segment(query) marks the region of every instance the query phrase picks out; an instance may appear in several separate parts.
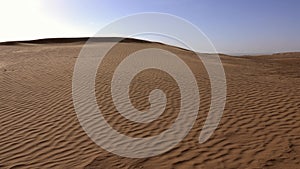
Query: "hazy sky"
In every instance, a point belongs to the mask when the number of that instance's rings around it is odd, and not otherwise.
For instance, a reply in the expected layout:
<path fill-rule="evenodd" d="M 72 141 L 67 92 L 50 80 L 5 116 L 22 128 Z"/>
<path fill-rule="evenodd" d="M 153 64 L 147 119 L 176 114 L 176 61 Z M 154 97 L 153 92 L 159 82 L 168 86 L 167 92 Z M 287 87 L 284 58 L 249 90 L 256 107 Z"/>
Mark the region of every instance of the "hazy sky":
<path fill-rule="evenodd" d="M 0 41 L 18 40 L 42 38 L 55 37 L 67 37 L 90 36 L 94 35 L 101 27 L 121 17 L 141 12 L 158 12 L 169 13 L 184 18 L 199 27 L 209 38 L 215 46 L 218 52 L 231 53 L 262 53 L 292 51 L 300 51 L 300 0 L 153 0 L 149 1 L 135 0 L 43 0 L 0 0 L 0 19 L 1 23 L 0 32 Z"/>

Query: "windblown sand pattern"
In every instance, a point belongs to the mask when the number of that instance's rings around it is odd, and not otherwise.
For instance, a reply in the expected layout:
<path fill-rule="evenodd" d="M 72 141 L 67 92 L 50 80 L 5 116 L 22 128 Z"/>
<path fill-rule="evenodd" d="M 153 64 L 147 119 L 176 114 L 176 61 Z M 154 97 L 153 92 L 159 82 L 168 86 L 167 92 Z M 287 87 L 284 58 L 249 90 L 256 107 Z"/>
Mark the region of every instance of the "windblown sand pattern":
<path fill-rule="evenodd" d="M 180 109 L 180 94 L 178 86 L 172 77 L 163 71 L 154 69 L 141 72 L 133 79 L 130 88 L 130 97 L 133 105 L 141 111 L 149 109 L 150 105 L 148 99 L 149 93 L 154 89 L 158 88 L 164 91 L 167 97 L 167 104 L 165 112 L 156 120 L 148 124 L 139 124 L 126 119 L 118 113 L 113 103 L 110 91 L 110 83 L 113 72 L 120 61 L 133 52 L 141 49 L 153 47 L 167 50 L 173 52 L 187 64 L 195 75 L 199 87 L 200 103 L 198 118 L 189 134 L 173 149 L 161 155 L 144 159 L 131 159 L 117 156 L 104 150 L 96 145 L 86 134 L 81 127 L 74 109 L 72 99 L 72 78 L 74 66 L 77 57 L 86 39 L 61 39 L 57 40 L 45 40 L 29 42 L 17 42 L 0 44 L 0 168 L 170 168 L 299 168 L 300 164 L 300 53 L 288 53 L 263 56 L 250 56 L 236 57 L 221 55 L 221 59 L 225 70 L 227 83 L 227 98 L 225 110 L 220 124 L 210 139 L 203 144 L 198 144 L 198 138 L 210 106 L 210 84 L 208 75 L 200 60 L 191 52 L 177 48 L 157 43 L 149 43 L 142 41 L 128 40 L 118 44 L 103 62 L 98 72 L 96 80 L 96 96 L 99 108 L 110 125 L 121 133 L 134 137 L 147 137 L 156 135 L 167 129 L 174 121 Z M 104 46 L 111 41 L 107 38 L 97 42 L 100 46 Z M 107 140 L 108 144 L 121 144 L 122 142 L 111 143 Z"/>

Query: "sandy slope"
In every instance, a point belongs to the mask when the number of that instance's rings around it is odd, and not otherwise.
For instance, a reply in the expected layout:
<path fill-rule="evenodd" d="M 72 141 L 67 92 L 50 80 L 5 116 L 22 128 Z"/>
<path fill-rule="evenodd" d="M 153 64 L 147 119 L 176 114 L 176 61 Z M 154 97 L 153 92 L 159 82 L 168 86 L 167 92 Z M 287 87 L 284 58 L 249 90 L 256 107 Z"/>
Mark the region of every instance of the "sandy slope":
<path fill-rule="evenodd" d="M 131 97 L 133 105 L 140 110 L 145 110 L 149 109 L 148 95 L 151 90 L 158 87 L 165 91 L 168 97 L 167 108 L 160 118 L 149 124 L 139 124 L 127 120 L 117 113 L 110 95 L 110 85 L 111 73 L 116 67 L 115 61 L 120 61 L 130 53 L 139 49 L 150 47 L 162 48 L 174 52 L 186 62 L 195 74 L 199 88 L 201 101 L 198 119 L 188 136 L 173 149 L 161 155 L 145 159 L 132 159 L 120 157 L 105 151 L 92 142 L 82 129 L 77 119 L 72 102 L 72 75 L 75 62 L 83 44 L 82 40 L 70 40 L 65 43 L 44 43 L 17 43 L 0 45 L 0 168 L 135 168 L 297 168 L 300 164 L 300 66 L 300 53 L 287 53 L 268 56 L 242 57 L 221 56 L 227 78 L 227 101 L 223 117 L 219 126 L 210 140 L 202 144 L 198 144 L 198 137 L 210 106 L 210 85 L 206 71 L 200 61 L 191 53 L 183 50 L 154 43 L 137 43 L 133 41 L 121 43 L 104 63 L 103 69 L 99 69 L 96 81 L 96 93 L 98 104 L 109 124 L 119 131 L 134 137 L 146 137 L 155 135 L 167 129 L 174 121 L 180 108 L 179 91 L 178 87 L 172 78 L 167 74 L 157 70 L 151 70 L 140 73 L 131 83 Z M 103 46 L 107 42 L 101 42 Z"/>

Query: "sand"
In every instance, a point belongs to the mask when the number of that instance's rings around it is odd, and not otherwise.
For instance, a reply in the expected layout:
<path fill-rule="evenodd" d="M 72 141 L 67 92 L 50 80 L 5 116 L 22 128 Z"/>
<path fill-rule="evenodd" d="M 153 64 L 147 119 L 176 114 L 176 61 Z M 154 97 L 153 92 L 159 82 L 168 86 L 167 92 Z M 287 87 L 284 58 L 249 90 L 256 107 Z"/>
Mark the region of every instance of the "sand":
<path fill-rule="evenodd" d="M 119 61 L 132 52 L 143 48 L 154 47 L 169 50 L 176 54 L 189 65 L 197 80 L 201 100 L 198 117 L 190 133 L 174 148 L 160 155 L 143 159 L 135 159 L 120 157 L 106 151 L 97 145 L 89 138 L 80 125 L 75 112 L 72 100 L 72 74 L 77 57 L 86 39 L 67 39 L 6 43 L 0 45 L 0 168 L 150 168 L 279 168 L 298 168 L 300 164 L 300 53 L 284 53 L 261 56 L 236 56 L 220 55 L 225 70 L 227 83 L 227 100 L 223 116 L 217 129 L 209 140 L 202 144 L 198 144 L 198 138 L 210 106 L 210 85 L 207 73 L 200 60 L 195 57 L 191 52 L 162 44 L 131 40 L 119 44 L 106 60 L 102 68 L 98 70 L 96 81 L 96 95 L 99 108 L 111 126 L 120 132 L 133 137 L 147 137 L 156 135 L 169 128 L 176 118 L 180 108 L 179 89 L 174 80 L 167 74 L 158 70 L 150 70 L 140 73 L 131 83 L 130 92 L 133 105 L 140 110 L 149 110 L 148 96 L 150 91 L 158 87 L 166 93 L 168 99 L 166 111 L 156 120 L 148 124 L 140 124 L 127 120 L 119 114 L 113 104 L 110 92 L 110 84 L 111 74 L 116 67 L 115 61 Z M 104 45 L 110 42 L 105 39 L 98 43 Z"/>

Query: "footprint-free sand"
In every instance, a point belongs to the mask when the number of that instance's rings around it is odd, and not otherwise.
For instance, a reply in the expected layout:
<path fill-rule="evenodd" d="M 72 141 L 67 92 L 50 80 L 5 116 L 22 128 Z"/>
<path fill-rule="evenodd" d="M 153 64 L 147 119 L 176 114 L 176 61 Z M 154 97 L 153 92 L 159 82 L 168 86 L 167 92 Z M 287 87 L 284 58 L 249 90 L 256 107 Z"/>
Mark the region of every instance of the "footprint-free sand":
<path fill-rule="evenodd" d="M 178 48 L 157 43 L 151 43 L 135 40 L 129 40 L 118 44 L 115 49 L 104 61 L 103 65 L 98 71 L 96 80 L 95 91 L 98 105 L 108 123 L 121 133 L 140 138 L 154 136 L 169 128 L 176 118 L 180 109 L 180 92 L 178 86 L 172 77 L 165 72 L 154 69 L 141 72 L 133 80 L 130 86 L 130 95 L 132 103 L 136 108 L 142 111 L 149 109 L 150 105 L 148 98 L 150 92 L 154 89 L 158 88 L 164 91 L 168 99 L 165 111 L 160 117 L 151 123 L 139 124 L 129 120 L 120 115 L 114 106 L 110 91 L 111 78 L 118 62 L 133 52 L 145 48 L 159 48 L 171 51 L 183 60 L 193 72 L 199 86 L 200 103 L 198 116 L 193 127 L 187 136 L 171 150 L 160 155 L 143 159 L 135 159 L 120 157 L 109 152 L 96 145 L 83 130 L 77 118 L 72 99 L 72 78 L 74 66 L 85 39 L 50 39 L 37 41 L 4 43 L 0 44 L 0 168 L 147 168 L 180 168 L 184 169 L 195 168 L 287 168 L 299 168 L 300 162 L 300 53 L 282 53 L 270 55 L 252 56 L 236 56 L 220 55 L 226 75 L 227 89 L 227 99 L 223 116 L 218 127 L 210 139 L 202 144 L 198 144 L 198 138 L 208 112 L 210 104 L 210 82 L 206 71 L 202 63 L 192 52 Z M 109 38 L 104 39 L 99 43 L 100 47 L 110 43 Z M 109 144 L 119 144 L 113 142 Z"/>

